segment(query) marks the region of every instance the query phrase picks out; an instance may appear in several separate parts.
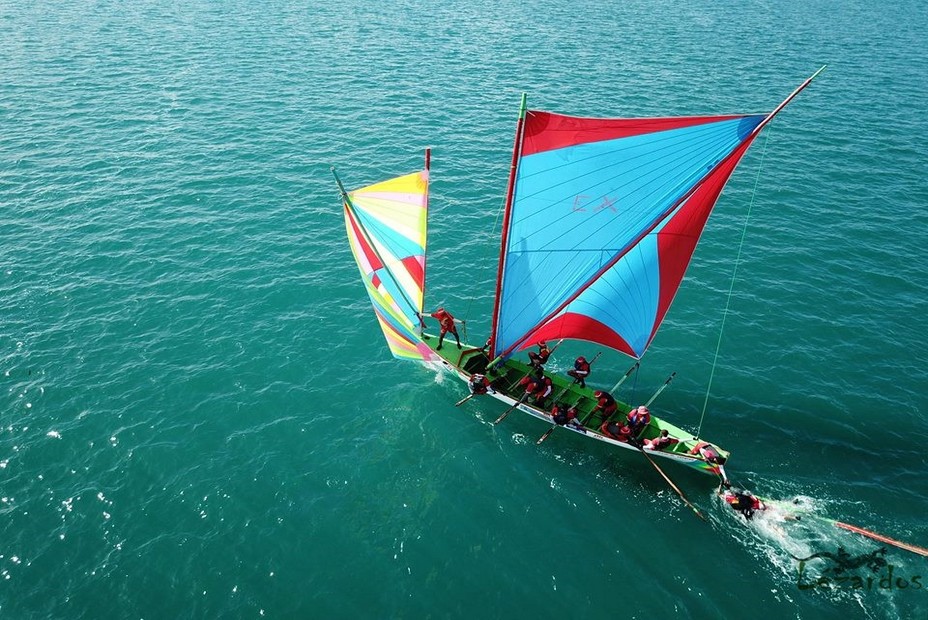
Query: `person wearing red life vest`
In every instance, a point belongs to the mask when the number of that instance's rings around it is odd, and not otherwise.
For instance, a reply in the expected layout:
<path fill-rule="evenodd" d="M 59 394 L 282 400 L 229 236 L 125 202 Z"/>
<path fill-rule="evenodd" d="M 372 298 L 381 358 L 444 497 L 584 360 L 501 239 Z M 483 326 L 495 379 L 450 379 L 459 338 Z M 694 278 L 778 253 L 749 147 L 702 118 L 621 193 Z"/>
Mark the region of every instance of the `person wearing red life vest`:
<path fill-rule="evenodd" d="M 643 430 L 651 423 L 651 416 L 649 411 L 646 406 L 640 406 L 635 409 L 632 409 L 627 415 L 627 423 L 636 437 L 640 435 Z"/>
<path fill-rule="evenodd" d="M 462 349 L 455 323 L 465 324 L 463 320 L 459 320 L 455 318 L 447 311 L 443 307 L 439 307 L 436 311 L 429 315 L 438 320 L 440 327 L 440 332 L 439 341 L 436 350 L 440 350 L 445 336 L 448 332 L 452 333 L 455 338 L 458 349 Z"/>
<path fill-rule="evenodd" d="M 563 426 L 571 422 L 577 418 L 577 411 L 575 407 L 569 407 L 564 403 L 557 403 L 553 408 L 551 412 L 552 418 L 555 423 L 561 426 Z"/>
<path fill-rule="evenodd" d="M 594 397 L 597 398 L 597 404 L 591 412 L 591 414 L 597 411 L 602 411 L 602 418 L 604 422 L 610 418 L 617 411 L 617 405 L 615 399 L 607 392 L 598 390 L 594 392 Z"/>
<path fill-rule="evenodd" d="M 698 455 L 702 457 L 708 463 L 715 465 L 725 465 L 726 459 L 721 456 L 716 448 L 707 442 L 699 441 L 689 452 L 689 454 Z"/>
<path fill-rule="evenodd" d="M 551 352 L 545 341 L 539 341 L 537 345 L 539 349 L 538 353 L 533 352 L 529 352 L 530 364 L 534 367 L 538 368 L 544 365 L 550 356 Z"/>
<path fill-rule="evenodd" d="M 535 401 L 535 405 L 543 409 L 546 407 L 546 399 L 549 397 L 553 390 L 553 382 L 549 377 L 542 375 L 541 377 L 536 379 L 536 387 L 533 394 Z"/>
<path fill-rule="evenodd" d="M 677 439 L 670 437 L 667 429 L 663 429 L 657 438 L 644 440 L 644 448 L 646 449 L 658 451 L 663 450 L 680 442 Z"/>
<path fill-rule="evenodd" d="M 574 369 L 568 370 L 566 374 L 574 378 L 574 384 L 579 383 L 581 388 L 585 388 L 585 380 L 588 376 L 590 372 L 590 364 L 582 355 L 574 361 Z"/>
<path fill-rule="evenodd" d="M 483 374 L 475 373 L 471 377 L 468 383 L 471 394 L 476 395 L 486 395 L 491 388 L 491 383 L 487 377 Z"/>
<path fill-rule="evenodd" d="M 751 519 L 756 511 L 763 511 L 768 507 L 757 497 L 748 491 L 735 488 L 726 488 L 721 493 L 723 499 L 735 510 L 741 513 L 747 519 Z"/>
<path fill-rule="evenodd" d="M 631 429 L 627 425 L 621 424 L 617 421 L 611 421 L 607 419 L 601 424 L 600 431 L 603 435 L 622 442 L 629 442 L 632 437 Z"/>

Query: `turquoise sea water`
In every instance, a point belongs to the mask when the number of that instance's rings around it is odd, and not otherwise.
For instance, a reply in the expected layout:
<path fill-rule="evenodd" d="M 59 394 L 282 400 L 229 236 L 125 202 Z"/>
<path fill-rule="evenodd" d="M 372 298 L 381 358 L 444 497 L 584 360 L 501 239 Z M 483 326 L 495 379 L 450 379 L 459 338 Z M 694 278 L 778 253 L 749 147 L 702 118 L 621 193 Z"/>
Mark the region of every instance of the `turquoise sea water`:
<path fill-rule="evenodd" d="M 802 497 L 814 515 L 845 521 L 928 547 L 928 422 L 928 335 L 928 114 L 928 8 L 920 2 L 555 2 L 249 2 L 185 2 L 0 2 L 0 618 L 548 618 L 740 617 L 750 608 L 769 618 L 928 618 L 928 560 L 889 547 L 892 588 L 879 587 L 888 570 L 850 569 L 873 587 L 799 588 L 797 560 L 817 552 L 868 554 L 881 546 L 809 516 L 800 523 L 743 522 L 715 499 L 713 479 L 667 465 L 665 470 L 709 518 L 697 520 L 644 460 L 556 433 L 538 448 L 545 425 L 515 414 L 493 427 L 502 407 L 490 399 L 453 406 L 466 392 L 458 381 L 389 357 L 348 249 L 331 164 L 351 188 L 415 170 L 427 145 L 434 149 L 427 304 L 451 307 L 479 343 L 488 332 L 501 208 L 520 92 L 532 107 L 589 117 L 766 112 L 824 63 L 830 66 L 759 138 L 721 198 L 678 296 L 636 379 L 621 388 L 624 400 L 645 401 L 671 371 L 678 376 L 652 409 L 680 426 L 695 429 L 702 412 L 739 241 L 750 209 L 746 238 L 706 410 L 704 433 L 732 451 L 731 478 L 771 498 Z M 592 383 L 611 387 L 630 362 L 609 352 L 596 363 Z M 591 348 L 575 342 L 554 354 L 560 369 Z M 815 559 L 805 569 L 819 575 L 831 565 Z"/>

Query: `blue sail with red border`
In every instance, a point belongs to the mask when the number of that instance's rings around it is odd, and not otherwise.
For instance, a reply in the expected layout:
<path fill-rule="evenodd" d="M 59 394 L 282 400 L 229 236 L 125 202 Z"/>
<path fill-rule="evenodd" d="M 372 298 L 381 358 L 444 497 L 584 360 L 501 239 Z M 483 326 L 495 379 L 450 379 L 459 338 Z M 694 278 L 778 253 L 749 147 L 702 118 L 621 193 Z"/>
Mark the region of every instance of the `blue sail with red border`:
<path fill-rule="evenodd" d="M 707 219 L 727 181 L 769 114 L 639 119 L 602 119 L 573 117 L 538 111 L 527 111 L 502 250 L 493 341 L 494 353 L 506 357 L 541 340 L 571 338 L 599 343 L 639 359 L 653 339 L 677 291 Z"/>

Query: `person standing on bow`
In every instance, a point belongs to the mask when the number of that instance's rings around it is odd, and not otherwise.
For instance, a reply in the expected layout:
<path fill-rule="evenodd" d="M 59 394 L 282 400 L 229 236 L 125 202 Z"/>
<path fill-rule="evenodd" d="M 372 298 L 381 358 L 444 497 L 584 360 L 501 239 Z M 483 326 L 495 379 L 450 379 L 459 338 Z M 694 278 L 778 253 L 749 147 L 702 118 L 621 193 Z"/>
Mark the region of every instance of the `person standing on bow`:
<path fill-rule="evenodd" d="M 429 315 L 438 320 L 440 327 L 440 332 L 439 341 L 436 350 L 440 350 L 445 336 L 448 332 L 452 333 L 455 338 L 458 349 L 462 349 L 455 323 L 460 323 L 464 325 L 465 321 L 456 319 L 447 311 L 443 307 L 439 307 L 436 311 Z"/>
<path fill-rule="evenodd" d="M 590 364 L 584 356 L 579 356 L 574 363 L 574 369 L 568 370 L 566 374 L 574 378 L 574 384 L 579 383 L 581 388 L 585 388 L 585 380 L 588 376 L 590 372 Z"/>
<path fill-rule="evenodd" d="M 533 352 L 529 352 L 530 364 L 534 367 L 539 368 L 545 364 L 550 356 L 551 352 L 545 341 L 539 341 L 537 345 L 539 349 L 538 353 Z"/>

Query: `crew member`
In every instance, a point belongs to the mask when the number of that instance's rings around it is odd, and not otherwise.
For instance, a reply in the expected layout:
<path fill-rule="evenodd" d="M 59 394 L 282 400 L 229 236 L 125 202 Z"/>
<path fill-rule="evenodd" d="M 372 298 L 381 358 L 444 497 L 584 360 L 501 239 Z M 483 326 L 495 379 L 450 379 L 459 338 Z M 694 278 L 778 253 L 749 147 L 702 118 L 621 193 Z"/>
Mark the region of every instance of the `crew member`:
<path fill-rule="evenodd" d="M 590 413 L 592 414 L 598 411 L 602 411 L 602 419 L 604 422 L 610 418 L 617 411 L 617 405 L 615 399 L 607 392 L 598 390 L 594 392 L 594 396 L 597 400 L 597 404 Z"/>
<path fill-rule="evenodd" d="M 464 325 L 465 321 L 456 319 L 447 311 L 443 307 L 439 307 L 436 311 L 429 315 L 439 321 L 440 329 L 439 341 L 436 350 L 440 350 L 446 333 L 450 332 L 454 335 L 458 349 L 462 348 L 460 342 L 458 332 L 454 323 L 460 323 Z"/>
<path fill-rule="evenodd" d="M 627 424 L 631 429 L 634 436 L 639 436 L 644 429 L 651 423 L 651 416 L 647 407 L 642 405 L 630 411 L 627 415 Z"/>
<path fill-rule="evenodd" d="M 601 424 L 600 431 L 603 435 L 622 442 L 629 442 L 632 437 L 632 431 L 627 425 L 621 424 L 617 421 L 611 421 L 607 419 Z"/>
<path fill-rule="evenodd" d="M 747 519 L 751 519 L 756 511 L 763 511 L 768 507 L 757 497 L 748 491 L 736 488 L 725 488 L 721 493 L 722 498 L 735 510 L 741 513 Z"/>
<path fill-rule="evenodd" d="M 708 463 L 721 466 L 726 462 L 726 459 L 720 455 L 719 450 L 707 442 L 700 441 L 688 453 L 701 456 Z"/>
<path fill-rule="evenodd" d="M 476 373 L 471 376 L 468 384 L 470 391 L 473 395 L 483 395 L 490 391 L 490 387 L 491 385 L 489 380 L 485 375 Z"/>
<path fill-rule="evenodd" d="M 575 407 L 569 407 L 564 403 L 557 403 L 551 411 L 553 421 L 558 425 L 563 426 L 571 422 L 577 418 L 577 411 Z"/>
<path fill-rule="evenodd" d="M 663 429 L 657 438 L 644 440 L 644 448 L 657 451 L 663 450 L 679 442 L 677 439 L 670 437 L 667 429 Z"/>
<path fill-rule="evenodd" d="M 550 356 L 551 352 L 548 347 L 545 341 L 539 341 L 537 345 L 539 349 L 538 353 L 533 352 L 529 352 L 530 364 L 535 367 L 539 368 L 544 365 Z"/>
<path fill-rule="evenodd" d="M 585 380 L 588 376 L 590 372 L 590 364 L 584 356 L 579 356 L 574 363 L 574 369 L 568 370 L 566 374 L 574 378 L 574 384 L 579 383 L 581 388 L 585 388 Z"/>

